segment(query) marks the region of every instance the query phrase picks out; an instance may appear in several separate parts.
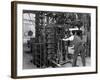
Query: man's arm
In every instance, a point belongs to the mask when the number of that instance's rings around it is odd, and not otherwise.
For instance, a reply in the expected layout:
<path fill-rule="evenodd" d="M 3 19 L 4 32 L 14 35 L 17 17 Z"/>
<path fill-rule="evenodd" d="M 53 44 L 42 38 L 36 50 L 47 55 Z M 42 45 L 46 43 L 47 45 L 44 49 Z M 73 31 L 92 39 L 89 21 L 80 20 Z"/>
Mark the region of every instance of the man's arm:
<path fill-rule="evenodd" d="M 68 40 L 72 41 L 74 38 L 74 36 L 72 36 L 70 37 L 65 39 L 61 39 L 64 41 L 68 41 Z"/>

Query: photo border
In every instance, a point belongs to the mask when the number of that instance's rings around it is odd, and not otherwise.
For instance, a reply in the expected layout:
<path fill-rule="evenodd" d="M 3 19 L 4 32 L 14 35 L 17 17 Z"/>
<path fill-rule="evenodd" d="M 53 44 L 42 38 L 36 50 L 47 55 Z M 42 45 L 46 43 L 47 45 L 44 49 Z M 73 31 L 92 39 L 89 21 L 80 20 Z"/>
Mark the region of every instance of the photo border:
<path fill-rule="evenodd" d="M 98 44 L 97 46 L 98 42 L 98 31 L 97 33 L 98 29 L 97 27 L 98 27 L 97 23 L 98 25 L 98 7 L 96 6 L 80 5 L 66 4 L 51 3 L 47 3 L 33 2 L 19 1 L 12 1 L 11 4 L 11 77 L 16 79 L 19 78 L 30 78 L 35 77 L 33 78 L 38 77 L 46 77 L 55 76 L 59 76 L 74 75 L 89 74 L 93 74 L 98 72 L 98 64 L 97 66 L 98 62 L 98 53 L 97 55 L 98 48 Z M 26 76 L 17 76 L 17 4 L 26 4 L 31 5 L 29 4 L 40 5 L 46 5 L 50 6 L 48 5 L 52 6 L 67 7 L 72 7 L 85 8 L 89 8 L 96 9 L 96 71 L 92 72 L 88 72 L 76 73 L 70 73 L 56 74 L 44 75 L 40 75 Z"/>

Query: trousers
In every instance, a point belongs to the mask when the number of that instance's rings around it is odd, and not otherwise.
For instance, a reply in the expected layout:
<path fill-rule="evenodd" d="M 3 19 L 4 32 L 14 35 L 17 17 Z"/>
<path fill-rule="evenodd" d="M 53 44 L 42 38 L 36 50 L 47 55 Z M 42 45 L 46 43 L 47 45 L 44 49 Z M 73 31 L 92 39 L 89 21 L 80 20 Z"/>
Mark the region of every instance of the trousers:
<path fill-rule="evenodd" d="M 84 45 L 83 45 L 80 43 L 76 45 L 74 49 L 75 50 L 73 55 L 73 59 L 72 66 L 76 66 L 77 60 L 78 55 L 80 54 L 83 66 L 87 65 L 86 64 L 85 57 L 85 49 Z"/>

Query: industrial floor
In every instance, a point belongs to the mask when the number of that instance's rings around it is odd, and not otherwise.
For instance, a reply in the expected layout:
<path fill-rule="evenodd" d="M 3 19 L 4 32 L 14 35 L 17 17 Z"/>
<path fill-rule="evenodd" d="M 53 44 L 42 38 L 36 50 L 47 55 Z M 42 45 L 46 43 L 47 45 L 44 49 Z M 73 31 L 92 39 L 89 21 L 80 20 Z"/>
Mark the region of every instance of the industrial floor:
<path fill-rule="evenodd" d="M 29 49 L 25 47 L 24 47 L 23 60 L 23 69 L 35 69 L 37 67 L 35 65 L 31 63 L 32 58 L 32 54 L 25 51 L 29 51 Z M 81 67 L 82 66 L 81 57 L 79 56 L 78 55 L 77 62 L 78 67 Z M 91 61 L 89 57 L 86 57 L 86 66 L 90 66 L 91 65 Z M 63 67 L 72 67 L 72 64 L 71 63 L 67 63 L 62 66 Z"/>

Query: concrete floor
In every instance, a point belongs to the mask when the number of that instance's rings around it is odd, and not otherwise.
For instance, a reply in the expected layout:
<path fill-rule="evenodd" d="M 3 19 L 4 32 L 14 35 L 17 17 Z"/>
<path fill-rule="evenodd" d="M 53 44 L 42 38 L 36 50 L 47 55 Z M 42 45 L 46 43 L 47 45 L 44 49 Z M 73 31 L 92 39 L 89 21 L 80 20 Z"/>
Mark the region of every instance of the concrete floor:
<path fill-rule="evenodd" d="M 25 50 L 28 51 L 30 50 L 27 48 L 25 48 L 24 50 L 23 57 L 24 55 L 23 60 L 23 69 L 35 69 L 37 67 L 29 61 L 33 60 L 32 59 L 32 54 L 30 53 L 25 52 Z M 78 55 L 77 62 L 78 67 L 81 67 L 82 66 L 81 57 L 79 56 Z M 86 57 L 86 66 L 90 66 L 91 65 L 91 61 L 89 57 Z M 71 63 L 67 63 L 62 66 L 63 67 L 72 67 L 72 64 Z"/>

